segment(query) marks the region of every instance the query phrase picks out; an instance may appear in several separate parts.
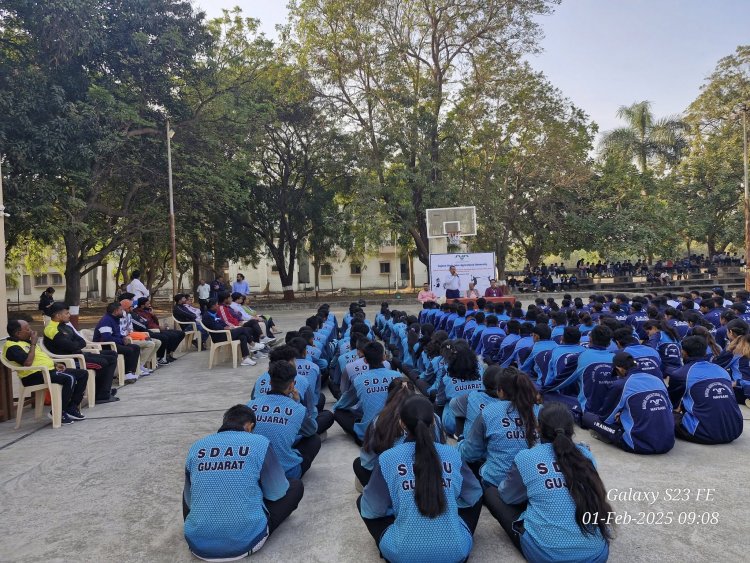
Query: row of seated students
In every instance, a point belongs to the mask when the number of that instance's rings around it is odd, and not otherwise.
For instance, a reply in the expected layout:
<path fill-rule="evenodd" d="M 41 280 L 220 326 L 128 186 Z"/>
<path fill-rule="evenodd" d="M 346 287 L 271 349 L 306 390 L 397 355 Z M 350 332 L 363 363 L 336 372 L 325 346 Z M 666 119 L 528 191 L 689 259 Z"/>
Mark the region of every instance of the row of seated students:
<path fill-rule="evenodd" d="M 589 448 L 573 441 L 574 418 L 560 402 L 539 407 L 539 394 L 525 373 L 495 366 L 483 369 L 471 349 L 459 339 L 447 349 L 448 365 L 483 377 L 482 393 L 506 410 L 500 424 L 511 424 L 513 431 L 497 432 L 498 443 L 487 450 L 504 456 L 507 475 L 500 469 L 482 471 L 483 463 L 468 461 L 461 449 L 447 445 L 443 422 L 434 405 L 438 392 L 425 394 L 412 380 L 413 372 L 396 352 L 387 366 L 386 349 L 376 338 L 376 334 L 397 352 L 393 334 L 405 333 L 407 314 L 382 308 L 373 326 L 364 316 L 361 303 L 353 304 L 340 326 L 326 309 L 307 320 L 305 327 L 288 337 L 289 346 L 274 350 L 268 374 L 258 379 L 250 403 L 229 409 L 219 432 L 195 442 L 187 457 L 184 500 L 185 534 L 192 553 L 205 560 L 236 558 L 258 551 L 268 537 L 297 506 L 304 492 L 300 479 L 321 446 L 315 435 L 334 418 L 363 448 L 353 467 L 359 483 L 365 486 L 357 504 L 364 523 L 386 561 L 464 561 L 469 556 L 482 506 L 486 504 L 521 552 L 533 561 L 606 561 L 612 532 L 604 521 L 584 521 L 582 514 L 608 514 L 611 509 Z M 325 400 L 314 394 L 325 384 L 327 370 L 330 391 L 339 396 L 331 415 L 320 409 Z M 464 429 L 475 421 L 468 416 L 455 419 Z M 557 521 L 554 529 L 544 524 L 552 517 Z M 457 398 L 445 391 L 446 401 Z"/>

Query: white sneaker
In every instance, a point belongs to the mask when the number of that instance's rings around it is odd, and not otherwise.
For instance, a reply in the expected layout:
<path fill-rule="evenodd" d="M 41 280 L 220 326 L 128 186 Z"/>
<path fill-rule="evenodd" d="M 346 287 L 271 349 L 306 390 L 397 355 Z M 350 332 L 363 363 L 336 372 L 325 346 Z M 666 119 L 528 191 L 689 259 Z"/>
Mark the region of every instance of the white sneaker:
<path fill-rule="evenodd" d="M 251 349 L 251 350 L 255 351 L 259 351 L 264 349 L 265 347 L 263 344 L 259 343 L 254 343 Z"/>
<path fill-rule="evenodd" d="M 243 360 L 240 365 L 243 366 L 254 366 L 258 363 L 249 357 L 248 357 L 244 359 Z"/>
<path fill-rule="evenodd" d="M 141 366 L 140 369 L 142 377 L 144 375 L 150 375 L 152 372 L 153 371 L 149 369 L 144 366 Z"/>
<path fill-rule="evenodd" d="M 126 373 L 125 375 L 125 379 L 124 384 L 126 385 L 136 383 L 138 379 L 138 376 L 132 373 Z"/>
<path fill-rule="evenodd" d="M 270 338 L 266 336 L 265 336 L 260 339 L 260 343 L 264 344 L 269 344 L 274 342 L 277 340 L 274 338 Z"/>

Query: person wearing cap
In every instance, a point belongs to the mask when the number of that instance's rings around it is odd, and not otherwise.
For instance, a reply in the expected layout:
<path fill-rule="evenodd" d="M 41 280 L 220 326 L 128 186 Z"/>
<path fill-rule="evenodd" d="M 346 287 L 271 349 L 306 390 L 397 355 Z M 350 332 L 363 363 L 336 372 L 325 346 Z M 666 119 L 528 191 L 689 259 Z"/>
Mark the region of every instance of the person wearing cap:
<path fill-rule="evenodd" d="M 485 291 L 484 297 L 500 297 L 504 294 L 502 288 L 497 285 L 497 280 L 493 278 L 490 281 L 490 285 Z"/>
<path fill-rule="evenodd" d="M 639 370 L 638 364 L 631 354 L 624 351 L 620 351 L 615 354 L 613 361 L 613 374 L 617 378 L 611 384 L 599 414 L 587 411 L 583 416 L 583 426 L 590 428 L 593 437 L 632 453 L 643 454 L 664 454 L 672 449 L 675 441 L 674 430 L 674 419 L 667 390 L 662 380 Z"/>
<path fill-rule="evenodd" d="M 417 298 L 420 303 L 424 304 L 428 302 L 437 302 L 438 297 L 430 288 L 429 282 L 424 282 L 422 290 L 418 294 Z"/>
<path fill-rule="evenodd" d="M 120 331 L 123 337 L 129 337 L 132 343 L 140 348 L 140 363 L 139 374 L 146 377 L 152 373 L 151 369 L 146 368 L 146 364 L 150 362 L 156 355 L 161 346 L 161 341 L 153 339 L 147 331 L 136 330 L 134 326 L 132 317 L 133 303 L 132 299 L 121 299 L 120 303 L 122 307 L 122 316 L 120 320 Z"/>
<path fill-rule="evenodd" d="M 80 354 L 84 356 L 86 364 L 80 368 L 94 369 L 96 381 L 96 403 L 103 403 L 119 401 L 119 398 L 115 396 L 116 390 L 111 388 L 117 366 L 117 353 L 113 350 L 102 350 L 95 353 L 84 351 L 86 341 L 69 322 L 70 318 L 69 307 L 63 303 L 54 303 L 49 309 L 51 320 L 44 329 L 43 335 L 45 348 L 55 355 L 63 355 Z"/>
<path fill-rule="evenodd" d="M 451 265 L 449 268 L 449 273 L 443 284 L 445 291 L 445 297 L 448 299 L 453 299 L 460 298 L 460 277 L 457 273 L 455 265 Z"/>

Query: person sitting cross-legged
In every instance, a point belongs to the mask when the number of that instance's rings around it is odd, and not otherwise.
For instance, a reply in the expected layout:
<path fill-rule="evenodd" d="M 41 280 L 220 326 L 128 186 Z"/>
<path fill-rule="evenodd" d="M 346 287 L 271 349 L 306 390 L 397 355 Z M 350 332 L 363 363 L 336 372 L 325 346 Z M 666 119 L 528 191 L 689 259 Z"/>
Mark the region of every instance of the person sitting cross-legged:
<path fill-rule="evenodd" d="M 304 486 L 301 480 L 287 479 L 268 438 L 253 432 L 256 424 L 255 412 L 245 405 L 235 405 L 225 412 L 222 425 L 218 432 L 200 439 L 191 446 L 185 464 L 185 483 L 183 495 L 184 536 L 192 553 L 201 559 L 209 561 L 239 559 L 260 550 L 268 538 L 298 506 L 304 494 Z"/>
<path fill-rule="evenodd" d="M 80 411 L 80 406 L 88 379 L 88 373 L 86 369 L 74 369 L 68 368 L 62 363 L 56 363 L 42 350 L 37 347 L 38 335 L 25 320 L 9 320 L 7 327 L 8 337 L 3 348 L 3 357 L 19 368 L 18 372 L 22 385 L 27 386 L 40 385 L 44 383 L 44 376 L 42 371 L 31 369 L 24 369 L 32 366 L 37 367 L 45 367 L 49 369 L 51 383 L 61 385 L 62 389 L 61 414 L 61 424 L 70 424 L 75 420 L 85 420 Z"/>

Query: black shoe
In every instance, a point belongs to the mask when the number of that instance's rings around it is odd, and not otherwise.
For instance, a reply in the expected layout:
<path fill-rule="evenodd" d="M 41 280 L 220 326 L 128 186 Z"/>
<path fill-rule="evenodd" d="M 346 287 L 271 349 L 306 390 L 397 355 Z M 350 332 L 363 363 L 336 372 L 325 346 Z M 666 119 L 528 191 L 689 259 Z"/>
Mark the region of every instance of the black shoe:
<path fill-rule="evenodd" d="M 157 363 L 159 366 L 168 365 L 169 363 L 169 361 L 165 358 L 160 358 L 157 362 Z"/>
<path fill-rule="evenodd" d="M 167 356 L 166 360 L 167 360 L 168 363 L 171 363 L 177 361 L 177 358 L 176 358 L 172 356 Z"/>
<path fill-rule="evenodd" d="M 96 399 L 96 404 L 107 403 L 115 402 L 120 401 L 120 398 L 113 395 L 111 395 L 111 396 L 105 399 Z"/>
<path fill-rule="evenodd" d="M 85 416 L 80 412 L 79 408 L 75 407 L 71 407 L 63 414 L 67 414 L 71 419 L 76 420 L 84 420 Z"/>
<path fill-rule="evenodd" d="M 66 425 L 73 424 L 73 419 L 69 417 L 67 413 L 63 412 L 61 416 L 61 424 Z M 48 414 L 48 416 L 51 420 L 53 417 L 53 415 L 51 411 Z"/>
<path fill-rule="evenodd" d="M 117 391 L 119 391 L 115 388 L 111 388 L 110 393 L 111 396 L 113 397 L 117 395 Z"/>

